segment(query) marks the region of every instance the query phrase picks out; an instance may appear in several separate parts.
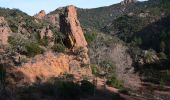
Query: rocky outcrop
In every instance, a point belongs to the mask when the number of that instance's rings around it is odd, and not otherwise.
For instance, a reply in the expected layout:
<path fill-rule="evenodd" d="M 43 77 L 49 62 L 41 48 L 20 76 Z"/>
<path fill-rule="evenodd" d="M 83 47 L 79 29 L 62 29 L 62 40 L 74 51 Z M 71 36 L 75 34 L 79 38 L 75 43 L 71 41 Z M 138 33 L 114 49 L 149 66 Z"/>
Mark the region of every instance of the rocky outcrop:
<path fill-rule="evenodd" d="M 49 27 L 49 25 L 47 26 L 40 30 L 40 31 L 39 35 L 41 40 L 46 39 L 48 39 L 48 44 L 50 47 L 54 45 L 54 37 L 53 33 Z"/>
<path fill-rule="evenodd" d="M 12 32 L 10 28 L 4 18 L 5 17 L 0 17 L 0 44 L 7 45 L 8 43 L 8 36 L 11 34 L 9 33 L 13 33 Z"/>
<path fill-rule="evenodd" d="M 73 6 L 68 6 L 65 11 L 64 14 L 63 13 L 60 17 L 60 28 L 61 32 L 67 34 L 68 36 L 68 42 L 70 47 L 86 47 L 87 45 L 87 43 L 85 39 L 84 34 L 80 25 L 80 23 L 77 18 L 77 12 L 75 7 Z"/>
<path fill-rule="evenodd" d="M 53 36 L 53 33 L 52 32 L 49 28 L 49 26 L 45 27 L 41 30 L 40 35 L 41 40 L 42 39 L 46 36 L 50 38 L 54 37 Z"/>
<path fill-rule="evenodd" d="M 43 10 L 42 9 L 39 13 L 34 16 L 35 18 L 39 19 L 43 19 L 46 15 L 45 11 Z"/>
<path fill-rule="evenodd" d="M 88 65 L 90 61 L 88 56 L 88 52 L 87 43 L 85 39 L 84 34 L 79 21 L 77 17 L 77 12 L 75 7 L 73 6 L 70 6 L 66 7 L 66 8 L 64 13 L 60 15 L 60 31 L 66 35 L 67 37 L 65 41 L 66 45 L 69 48 L 73 48 L 71 49 L 75 52 L 76 51 L 81 51 L 81 55 L 84 55 L 80 57 L 81 60 L 84 65 Z"/>
<path fill-rule="evenodd" d="M 47 52 L 43 55 L 38 55 L 36 56 L 26 63 L 20 66 L 10 68 L 10 66 L 7 70 L 8 75 L 10 75 L 7 79 L 9 82 L 10 83 L 14 85 L 15 83 L 16 85 L 31 84 L 37 82 L 44 82 L 49 79 L 53 77 L 58 77 L 58 76 L 63 74 L 66 73 L 75 75 L 79 75 L 79 77 L 87 76 L 88 74 L 90 77 L 92 71 L 87 68 L 81 68 L 80 66 L 80 62 L 77 60 L 75 60 L 75 56 L 68 55 L 60 53 L 61 54 L 56 54 L 51 52 Z M 12 77 L 15 76 L 17 77 Z M 23 75 L 20 75 L 21 74 Z"/>
<path fill-rule="evenodd" d="M 50 15 L 45 16 L 45 18 L 43 18 L 57 28 L 58 32 L 60 27 L 59 23 L 60 21 L 59 22 L 60 18 L 59 20 L 59 14 L 54 14 Z"/>
<path fill-rule="evenodd" d="M 132 3 L 136 3 L 138 1 L 136 0 L 125 0 L 121 2 L 121 5 L 127 5 Z"/>

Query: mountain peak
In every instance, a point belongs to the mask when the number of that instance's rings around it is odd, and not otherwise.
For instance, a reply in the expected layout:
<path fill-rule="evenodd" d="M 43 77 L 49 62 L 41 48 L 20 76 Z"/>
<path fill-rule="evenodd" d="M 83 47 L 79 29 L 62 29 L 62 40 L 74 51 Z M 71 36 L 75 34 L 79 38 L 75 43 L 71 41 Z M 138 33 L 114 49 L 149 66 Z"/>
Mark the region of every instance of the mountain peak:
<path fill-rule="evenodd" d="M 45 17 L 46 15 L 46 14 L 45 10 L 41 10 L 41 11 L 33 17 L 40 19 L 41 19 Z"/>

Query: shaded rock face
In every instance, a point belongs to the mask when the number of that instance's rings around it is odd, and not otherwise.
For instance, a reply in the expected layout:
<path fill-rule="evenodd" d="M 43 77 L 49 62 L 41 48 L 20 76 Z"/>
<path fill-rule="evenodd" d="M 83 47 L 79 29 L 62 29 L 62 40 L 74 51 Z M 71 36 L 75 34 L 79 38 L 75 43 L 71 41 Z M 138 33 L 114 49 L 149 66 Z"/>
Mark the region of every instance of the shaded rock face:
<path fill-rule="evenodd" d="M 121 2 L 121 5 L 125 5 L 133 3 L 136 3 L 138 1 L 136 0 L 125 0 Z"/>
<path fill-rule="evenodd" d="M 46 15 L 45 11 L 43 10 L 42 9 L 39 13 L 34 16 L 35 18 L 39 19 L 43 19 Z"/>
<path fill-rule="evenodd" d="M 8 37 L 10 34 L 12 32 L 4 18 L 5 17 L 0 17 L 0 44 L 5 45 L 9 44 L 8 43 Z"/>
<path fill-rule="evenodd" d="M 63 33 L 67 34 L 67 42 L 69 47 L 86 47 L 87 45 L 87 43 L 85 39 L 84 34 L 80 25 L 80 23 L 77 18 L 77 12 L 75 7 L 73 6 L 68 6 L 65 11 L 63 15 L 62 13 L 60 16 L 60 31 Z"/>

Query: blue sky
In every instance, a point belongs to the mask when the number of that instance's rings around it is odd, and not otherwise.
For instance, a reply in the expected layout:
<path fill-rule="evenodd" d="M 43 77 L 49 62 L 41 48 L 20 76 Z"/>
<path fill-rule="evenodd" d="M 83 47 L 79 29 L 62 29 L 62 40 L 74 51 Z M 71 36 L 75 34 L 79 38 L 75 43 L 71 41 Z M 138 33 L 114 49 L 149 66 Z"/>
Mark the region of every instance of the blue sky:
<path fill-rule="evenodd" d="M 94 8 L 103 6 L 107 6 L 113 4 L 121 2 L 123 0 L 0 0 L 0 7 L 11 8 L 17 8 L 25 12 L 30 15 L 33 15 L 37 13 L 41 10 L 45 10 L 47 13 L 54 10 L 59 7 L 62 7 L 68 5 L 74 5 L 81 8 Z M 139 1 L 143 1 L 145 0 L 141 0 Z"/>

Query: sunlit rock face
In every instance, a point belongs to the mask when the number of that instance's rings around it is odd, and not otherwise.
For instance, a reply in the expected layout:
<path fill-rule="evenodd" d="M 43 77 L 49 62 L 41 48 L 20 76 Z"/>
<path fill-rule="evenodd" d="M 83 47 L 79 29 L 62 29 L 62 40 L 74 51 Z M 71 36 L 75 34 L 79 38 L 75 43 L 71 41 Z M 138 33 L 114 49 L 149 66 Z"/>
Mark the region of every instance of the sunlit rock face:
<path fill-rule="evenodd" d="M 82 58 L 82 62 L 85 64 L 89 64 L 88 50 L 87 45 L 87 41 L 85 39 L 84 34 L 79 21 L 77 17 L 77 11 L 75 7 L 73 6 L 70 6 L 66 7 L 66 8 L 64 13 L 60 15 L 60 31 L 65 34 L 66 34 L 67 37 L 65 43 L 68 48 L 72 48 L 73 51 L 80 48 L 83 50 L 83 53 L 82 53 L 84 57 Z"/>
<path fill-rule="evenodd" d="M 38 19 L 42 19 L 46 16 L 46 12 L 43 10 L 42 9 L 39 13 L 34 16 L 34 17 Z"/>
<path fill-rule="evenodd" d="M 87 45 L 87 43 L 85 39 L 84 34 L 80 25 L 80 23 L 78 19 L 77 18 L 77 12 L 75 7 L 73 6 L 68 6 L 65 11 L 64 14 L 61 14 L 60 19 L 60 28 L 61 32 L 67 34 L 68 36 L 68 42 L 70 47 L 86 47 Z"/>

